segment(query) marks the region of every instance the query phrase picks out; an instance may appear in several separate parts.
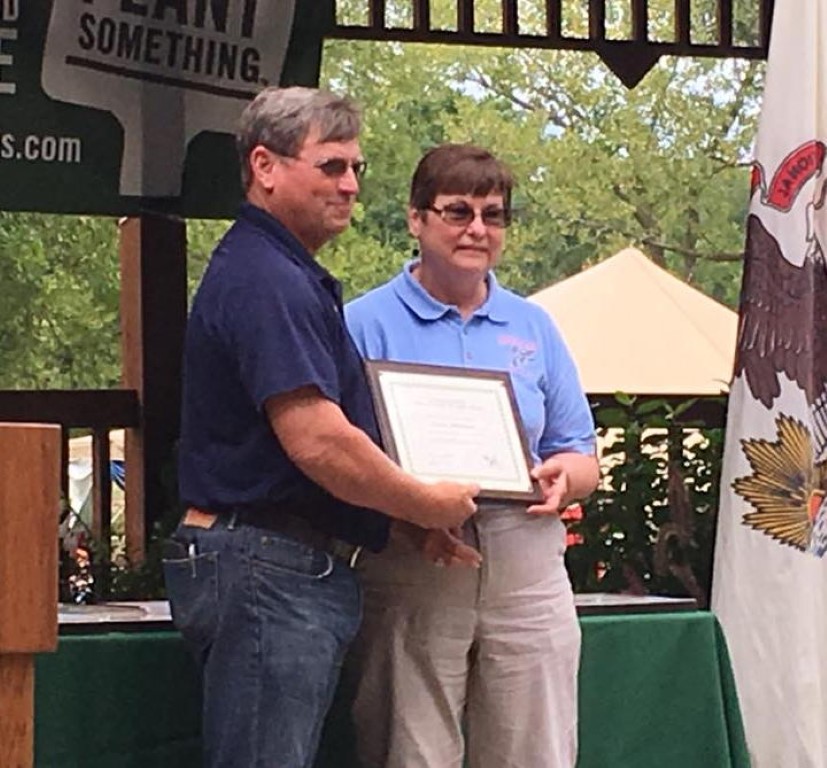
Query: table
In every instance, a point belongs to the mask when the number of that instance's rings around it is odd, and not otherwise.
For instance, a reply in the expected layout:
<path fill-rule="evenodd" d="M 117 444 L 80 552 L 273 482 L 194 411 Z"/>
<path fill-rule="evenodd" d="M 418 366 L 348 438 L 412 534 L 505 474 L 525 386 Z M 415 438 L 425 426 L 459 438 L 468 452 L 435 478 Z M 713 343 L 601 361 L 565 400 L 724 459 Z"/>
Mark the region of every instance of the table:
<path fill-rule="evenodd" d="M 749 764 L 728 655 L 719 626 L 711 613 L 695 612 L 581 616 L 583 635 L 580 695 L 580 768 L 748 768 Z M 176 632 L 154 630 L 147 632 L 102 632 L 61 636 L 58 653 L 37 657 L 35 685 L 35 766 L 45 768 L 200 768 L 199 739 L 199 687 L 195 669 Z M 339 762 L 316 768 L 349 768 Z"/>
<path fill-rule="evenodd" d="M 721 629 L 712 613 L 695 612 L 684 614 L 651 614 L 643 616 L 591 616 L 581 618 L 583 645 L 580 679 L 579 768 L 749 768 L 749 761 L 729 657 Z"/>

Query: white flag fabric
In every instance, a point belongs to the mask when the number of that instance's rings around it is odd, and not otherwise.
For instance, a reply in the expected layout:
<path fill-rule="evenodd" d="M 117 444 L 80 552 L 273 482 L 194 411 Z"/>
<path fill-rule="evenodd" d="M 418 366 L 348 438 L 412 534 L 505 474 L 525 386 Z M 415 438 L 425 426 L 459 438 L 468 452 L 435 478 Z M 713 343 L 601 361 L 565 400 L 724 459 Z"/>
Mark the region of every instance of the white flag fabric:
<path fill-rule="evenodd" d="M 827 0 L 775 0 L 770 52 L 757 144 L 747 233 L 735 373 L 730 395 L 714 568 L 712 607 L 722 624 L 729 645 L 753 768 L 827 768 L 827 430 L 827 271 L 824 252 L 827 230 L 825 149 L 827 145 Z"/>

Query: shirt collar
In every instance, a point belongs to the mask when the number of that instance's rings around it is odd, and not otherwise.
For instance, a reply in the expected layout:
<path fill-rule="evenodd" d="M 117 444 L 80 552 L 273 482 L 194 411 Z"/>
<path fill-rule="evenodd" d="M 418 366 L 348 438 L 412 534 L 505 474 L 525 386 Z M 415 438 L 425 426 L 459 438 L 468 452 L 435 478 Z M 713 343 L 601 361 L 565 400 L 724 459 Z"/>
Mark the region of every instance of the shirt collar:
<path fill-rule="evenodd" d="M 335 296 L 338 304 L 342 303 L 341 283 L 323 267 L 283 223 L 267 211 L 247 201 L 241 204 L 238 215 L 238 219 L 261 230 L 281 247 L 279 251 L 300 267 L 308 272 L 321 283 Z"/>
<path fill-rule="evenodd" d="M 394 281 L 394 288 L 401 301 L 422 320 L 431 321 L 439 319 L 456 307 L 445 304 L 431 296 L 412 274 L 413 269 L 419 262 L 418 258 L 407 262 L 404 266 L 402 272 Z M 473 317 L 487 318 L 493 322 L 500 324 L 506 323 L 507 319 L 503 304 L 503 291 L 499 286 L 493 272 L 489 271 L 487 275 L 488 295 L 485 302 L 473 312 Z"/>

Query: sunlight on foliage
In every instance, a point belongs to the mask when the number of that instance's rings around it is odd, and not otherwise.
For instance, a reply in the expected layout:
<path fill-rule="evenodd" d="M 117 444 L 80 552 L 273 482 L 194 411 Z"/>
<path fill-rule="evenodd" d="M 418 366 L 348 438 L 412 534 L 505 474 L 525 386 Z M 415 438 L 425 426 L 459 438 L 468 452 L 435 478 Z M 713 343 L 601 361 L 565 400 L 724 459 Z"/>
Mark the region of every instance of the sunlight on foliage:
<path fill-rule="evenodd" d="M 518 182 L 514 200 L 517 213 L 497 275 L 502 283 L 526 295 L 599 262 L 629 245 L 638 247 L 657 263 L 722 302 L 734 307 L 738 298 L 750 160 L 764 74 L 763 61 L 662 59 L 634 90 L 628 91 L 595 55 L 587 53 L 330 40 L 324 48 L 322 85 L 354 95 L 364 108 L 363 151 L 369 162 L 354 226 L 320 253 L 320 261 L 343 281 L 346 297 L 356 296 L 392 276 L 410 255 L 413 244 L 404 220 L 410 177 L 424 150 L 443 142 L 474 142 L 490 148 L 512 166 Z M 0 213 L 0 387 L 89 387 L 117 385 L 120 377 L 117 228 L 112 218 Z M 193 289 L 228 221 L 192 221 L 188 223 L 190 293 Z M 758 24 L 754 12 L 740 0 L 733 5 L 738 39 L 754 42 Z M 692 3 L 696 33 L 714 36 L 717 23 L 712 0 Z M 674 5 L 672 0 L 653 0 L 649 20 L 650 29 L 667 36 Z M 612 34 L 628 27 L 630 2 L 613 2 L 608 5 L 607 24 Z M 544 28 L 545 1 L 519 2 L 521 22 Z M 434 26 L 456 27 L 456 2 L 432 2 Z M 571 33 L 584 31 L 588 1 L 564 4 Z M 495 25 L 502 2 L 477 2 L 477 24 Z M 365 3 L 350 0 L 336 4 L 351 23 L 365 23 Z M 388 1 L 387 14 L 396 24 L 411 24 L 410 3 Z"/>

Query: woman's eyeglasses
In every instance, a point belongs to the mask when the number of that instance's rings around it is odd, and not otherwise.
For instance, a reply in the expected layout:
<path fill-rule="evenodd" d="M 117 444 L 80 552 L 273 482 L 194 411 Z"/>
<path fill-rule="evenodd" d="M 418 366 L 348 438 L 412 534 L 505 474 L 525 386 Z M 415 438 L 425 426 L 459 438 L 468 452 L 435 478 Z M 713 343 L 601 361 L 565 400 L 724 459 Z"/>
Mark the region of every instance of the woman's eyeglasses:
<path fill-rule="evenodd" d="M 438 214 L 443 221 L 450 226 L 465 227 L 472 223 L 478 213 L 484 225 L 495 228 L 506 228 L 511 224 L 512 215 L 510 210 L 499 206 L 491 206 L 478 210 L 464 202 L 449 203 L 441 208 L 434 206 L 427 206 L 425 210 L 432 211 Z"/>

